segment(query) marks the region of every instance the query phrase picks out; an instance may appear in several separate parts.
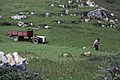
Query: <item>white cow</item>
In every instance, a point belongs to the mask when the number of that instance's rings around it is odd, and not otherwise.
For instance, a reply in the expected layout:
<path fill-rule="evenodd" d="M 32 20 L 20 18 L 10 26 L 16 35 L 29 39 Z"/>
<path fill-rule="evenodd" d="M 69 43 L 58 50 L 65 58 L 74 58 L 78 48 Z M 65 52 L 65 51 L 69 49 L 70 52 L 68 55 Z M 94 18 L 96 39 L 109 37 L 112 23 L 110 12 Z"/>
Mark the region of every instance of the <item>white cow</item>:
<path fill-rule="evenodd" d="M 11 16 L 11 18 L 15 20 L 18 19 L 18 20 L 25 19 L 28 17 L 24 15 L 20 15 L 16 14 L 15 16 Z"/>
<path fill-rule="evenodd" d="M 65 5 L 59 4 L 60 9 L 61 8 L 65 8 Z"/>
<path fill-rule="evenodd" d="M 48 13 L 45 13 L 45 16 L 48 17 L 50 16 L 50 13 L 46 12 Z"/>
<path fill-rule="evenodd" d="M 73 1 L 68 1 L 68 4 L 71 4 L 72 2 Z"/>
<path fill-rule="evenodd" d="M 0 16 L 0 19 L 4 19 L 4 17 L 2 16 Z"/>
<path fill-rule="evenodd" d="M 18 26 L 23 27 L 27 27 L 28 25 L 21 21 L 19 21 L 18 24 Z"/>
<path fill-rule="evenodd" d="M 93 1 L 89 0 L 85 3 L 87 4 L 91 7 L 96 7 L 97 6 Z"/>
<path fill-rule="evenodd" d="M 56 5 L 52 4 L 49 6 L 53 7 Z"/>

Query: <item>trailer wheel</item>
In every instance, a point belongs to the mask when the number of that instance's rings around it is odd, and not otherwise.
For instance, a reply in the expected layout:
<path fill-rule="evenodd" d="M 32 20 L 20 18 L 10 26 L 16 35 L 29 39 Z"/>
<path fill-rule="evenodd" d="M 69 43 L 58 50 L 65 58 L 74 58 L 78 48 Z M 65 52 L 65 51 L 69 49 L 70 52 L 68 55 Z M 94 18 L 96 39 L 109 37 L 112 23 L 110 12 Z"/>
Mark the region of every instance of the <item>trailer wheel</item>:
<path fill-rule="evenodd" d="M 14 36 L 13 39 L 14 41 L 18 41 L 18 37 L 16 36 Z"/>
<path fill-rule="evenodd" d="M 33 41 L 34 44 L 38 44 L 39 42 L 40 41 L 36 38 L 34 38 Z"/>
<path fill-rule="evenodd" d="M 19 35 L 18 40 L 23 41 L 24 39 L 24 37 L 23 36 L 20 36 Z"/>

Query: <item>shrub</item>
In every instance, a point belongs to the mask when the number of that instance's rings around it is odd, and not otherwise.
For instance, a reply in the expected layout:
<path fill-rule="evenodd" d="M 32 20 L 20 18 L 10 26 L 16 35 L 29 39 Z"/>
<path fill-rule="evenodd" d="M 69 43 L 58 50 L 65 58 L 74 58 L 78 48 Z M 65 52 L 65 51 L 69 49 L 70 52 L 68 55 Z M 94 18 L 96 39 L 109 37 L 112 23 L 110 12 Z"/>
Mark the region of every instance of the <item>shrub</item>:
<path fill-rule="evenodd" d="M 0 80 L 43 80 L 41 77 L 38 73 L 32 73 L 24 71 L 14 70 L 8 67 L 4 67 L 0 66 Z"/>

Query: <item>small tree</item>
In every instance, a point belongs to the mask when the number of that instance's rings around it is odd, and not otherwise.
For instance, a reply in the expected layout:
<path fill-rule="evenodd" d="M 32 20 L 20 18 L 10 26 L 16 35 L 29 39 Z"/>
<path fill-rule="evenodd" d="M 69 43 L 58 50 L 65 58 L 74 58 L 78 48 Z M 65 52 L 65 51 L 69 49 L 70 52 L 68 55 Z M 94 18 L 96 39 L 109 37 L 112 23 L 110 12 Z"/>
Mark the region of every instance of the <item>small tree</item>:
<path fill-rule="evenodd" d="M 31 73 L 24 71 L 17 70 L 13 70 L 12 68 L 7 67 L 3 66 L 5 67 L 0 66 L 0 80 L 43 80 L 39 74 L 37 73 Z"/>
<path fill-rule="evenodd" d="M 101 76 L 99 76 L 98 80 L 120 80 L 120 66 L 115 58 L 114 57 L 114 61 L 113 62 L 113 58 L 111 58 L 111 66 L 107 68 L 105 68 L 99 67 L 99 69 L 103 72 Z"/>

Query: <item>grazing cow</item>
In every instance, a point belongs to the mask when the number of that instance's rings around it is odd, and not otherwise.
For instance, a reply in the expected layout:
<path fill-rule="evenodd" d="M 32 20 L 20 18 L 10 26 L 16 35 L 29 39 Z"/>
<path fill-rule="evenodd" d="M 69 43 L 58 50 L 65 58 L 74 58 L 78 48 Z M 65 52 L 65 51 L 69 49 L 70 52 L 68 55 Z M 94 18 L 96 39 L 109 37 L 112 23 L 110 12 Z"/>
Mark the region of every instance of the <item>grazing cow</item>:
<path fill-rule="evenodd" d="M 45 17 L 50 17 L 51 15 L 51 14 L 47 12 L 46 14 L 45 12 Z"/>
<path fill-rule="evenodd" d="M 96 7 L 99 6 L 95 4 L 94 1 L 89 0 L 85 3 L 89 6 L 92 7 Z"/>
<path fill-rule="evenodd" d="M 16 16 L 11 16 L 12 19 L 16 20 L 16 19 L 20 20 L 25 19 L 28 17 L 24 15 L 14 15 Z"/>
<path fill-rule="evenodd" d="M 69 10 L 67 8 L 66 10 L 60 11 L 59 15 L 62 16 L 69 15 Z"/>
<path fill-rule="evenodd" d="M 114 21 L 116 20 L 111 20 L 107 21 L 98 21 L 98 26 L 100 26 L 110 28 L 116 28 L 118 26 L 116 22 Z"/>
<path fill-rule="evenodd" d="M 31 12 L 29 11 L 21 11 L 16 14 L 21 15 L 32 15 L 37 14 L 33 11 Z"/>
<path fill-rule="evenodd" d="M 71 2 L 76 3 L 78 3 L 82 1 L 80 0 L 74 0 Z"/>
<path fill-rule="evenodd" d="M 69 4 L 73 3 L 73 1 L 68 1 L 68 5 Z"/>
<path fill-rule="evenodd" d="M 0 19 L 4 19 L 4 17 L 2 16 L 0 16 Z"/>
<path fill-rule="evenodd" d="M 31 23 L 19 21 L 17 24 L 18 26 L 22 27 L 33 26 L 33 23 Z"/>
<path fill-rule="evenodd" d="M 119 25 L 117 25 L 115 20 L 109 20 L 110 24 L 110 28 L 115 28 Z"/>
<path fill-rule="evenodd" d="M 52 4 L 49 6 L 53 7 L 56 5 Z"/>
<path fill-rule="evenodd" d="M 51 26 L 47 24 L 40 24 L 39 23 L 38 28 L 48 29 L 51 29 Z"/>
<path fill-rule="evenodd" d="M 89 6 L 86 2 L 80 2 L 80 5 L 77 6 L 81 7 L 80 6 L 84 7 Z"/>
<path fill-rule="evenodd" d="M 65 23 L 65 21 L 63 20 L 54 20 L 53 22 L 60 24 Z"/>
<path fill-rule="evenodd" d="M 61 8 L 65 8 L 65 5 L 59 4 L 60 9 Z"/>
<path fill-rule="evenodd" d="M 24 24 L 24 22 L 20 21 L 19 21 L 17 25 L 22 27 L 26 27 L 28 25 Z"/>

